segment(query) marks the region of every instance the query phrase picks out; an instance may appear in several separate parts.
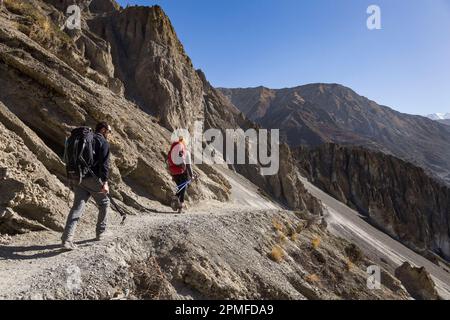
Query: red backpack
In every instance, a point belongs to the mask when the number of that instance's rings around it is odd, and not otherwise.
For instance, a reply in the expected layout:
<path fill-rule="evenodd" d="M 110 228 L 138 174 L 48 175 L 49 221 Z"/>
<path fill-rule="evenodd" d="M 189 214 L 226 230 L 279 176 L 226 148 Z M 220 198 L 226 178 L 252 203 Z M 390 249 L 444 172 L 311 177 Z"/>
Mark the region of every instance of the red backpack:
<path fill-rule="evenodd" d="M 169 171 L 172 176 L 180 175 L 184 173 L 186 170 L 185 159 L 186 161 L 186 148 L 184 144 L 180 142 L 176 142 L 172 144 L 170 151 L 168 155 L 168 160 L 167 160 Z M 183 162 L 182 164 L 176 164 L 175 161 L 177 159 L 173 159 L 173 155 L 177 155 L 176 154 L 177 151 L 179 157 L 182 158 Z"/>

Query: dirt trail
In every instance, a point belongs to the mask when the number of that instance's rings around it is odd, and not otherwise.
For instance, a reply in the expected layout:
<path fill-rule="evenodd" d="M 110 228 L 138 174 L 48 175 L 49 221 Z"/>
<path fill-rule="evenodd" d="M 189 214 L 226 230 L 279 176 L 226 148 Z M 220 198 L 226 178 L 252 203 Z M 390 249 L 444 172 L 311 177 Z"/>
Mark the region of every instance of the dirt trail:
<path fill-rule="evenodd" d="M 60 249 L 60 238 L 61 234 L 54 232 L 31 233 L 15 236 L 12 244 L 4 245 L 0 244 L 0 299 L 20 296 L 20 293 L 28 290 L 32 279 L 42 275 L 46 270 L 53 271 L 60 265 L 70 265 L 70 261 L 78 261 L 88 255 L 93 256 L 103 251 L 114 239 L 123 238 L 130 234 L 134 234 L 144 225 L 148 228 L 155 228 L 183 221 L 187 224 L 194 217 L 199 218 L 203 217 L 207 218 L 211 215 L 226 215 L 236 211 L 242 212 L 266 209 L 277 210 L 281 207 L 260 195 L 256 186 L 241 176 L 224 168 L 220 172 L 226 176 L 233 188 L 232 201 L 226 204 L 213 201 L 204 202 L 191 206 L 185 214 L 174 214 L 170 208 L 161 205 L 152 209 L 155 214 L 128 217 L 125 226 L 120 226 L 120 219 L 114 211 L 110 216 L 110 228 L 108 232 L 110 236 L 103 242 L 94 242 L 94 228 L 84 225 L 79 226 L 76 239 L 79 249 L 73 252 L 65 252 Z M 81 220 L 87 220 L 86 216 Z"/>
<path fill-rule="evenodd" d="M 161 213 L 128 217 L 125 225 L 120 227 L 120 220 L 116 214 L 112 212 L 108 236 L 103 242 L 94 242 L 95 232 L 94 228 L 79 227 L 76 240 L 79 249 L 72 252 L 64 252 L 60 247 L 60 233 L 50 232 L 32 233 L 15 237 L 13 245 L 0 246 L 0 298 L 14 297 L 28 290 L 31 280 L 48 270 L 53 272 L 58 266 L 65 265 L 69 266 L 71 261 L 78 261 L 87 256 L 93 256 L 104 251 L 115 239 L 122 238 L 135 233 L 143 226 L 156 229 L 160 226 L 170 225 L 172 223 L 183 221 L 187 223 L 194 217 L 206 217 L 212 214 L 223 214 L 230 210 L 221 208 L 221 203 L 209 202 L 190 209 L 188 213 L 181 215 L 172 213 L 170 208 L 162 206 L 154 209 Z"/>

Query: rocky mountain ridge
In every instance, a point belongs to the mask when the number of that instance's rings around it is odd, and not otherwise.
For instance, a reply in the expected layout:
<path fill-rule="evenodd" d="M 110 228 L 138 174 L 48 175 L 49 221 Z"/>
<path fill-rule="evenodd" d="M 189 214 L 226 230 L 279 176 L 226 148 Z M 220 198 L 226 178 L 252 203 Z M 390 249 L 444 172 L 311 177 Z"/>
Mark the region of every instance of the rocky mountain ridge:
<path fill-rule="evenodd" d="M 266 128 L 281 128 L 282 137 L 291 146 L 305 145 L 310 146 L 317 146 L 324 143 L 333 143 L 363 147 L 393 155 L 427 170 L 432 176 L 450 183 L 450 128 L 444 125 L 424 117 L 402 114 L 359 95 L 352 90 L 337 84 L 310 84 L 293 88 L 274 90 L 262 87 L 243 89 L 220 89 L 229 100 L 249 118 Z"/>

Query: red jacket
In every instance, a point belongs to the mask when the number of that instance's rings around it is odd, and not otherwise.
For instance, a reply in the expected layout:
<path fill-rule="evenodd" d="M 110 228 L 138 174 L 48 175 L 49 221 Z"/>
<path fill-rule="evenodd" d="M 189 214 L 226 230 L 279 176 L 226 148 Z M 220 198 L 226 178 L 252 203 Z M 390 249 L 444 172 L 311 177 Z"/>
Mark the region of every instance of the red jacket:
<path fill-rule="evenodd" d="M 176 142 L 172 144 L 170 151 L 168 155 L 168 164 L 170 173 L 174 176 L 183 174 L 186 170 L 186 162 L 185 164 L 186 156 L 186 148 L 184 144 L 180 142 Z"/>

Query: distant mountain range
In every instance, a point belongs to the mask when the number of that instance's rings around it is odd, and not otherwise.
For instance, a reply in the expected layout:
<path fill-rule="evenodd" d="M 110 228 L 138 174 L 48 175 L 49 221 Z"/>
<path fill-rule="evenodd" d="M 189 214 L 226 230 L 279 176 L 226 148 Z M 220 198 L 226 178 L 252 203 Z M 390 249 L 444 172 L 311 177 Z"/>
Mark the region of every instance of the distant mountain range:
<path fill-rule="evenodd" d="M 433 175 L 450 183 L 450 127 L 431 120 L 425 117 L 403 114 L 359 95 L 349 88 L 336 84 L 310 84 L 293 88 L 274 90 L 263 87 L 240 89 L 220 89 L 225 96 L 250 119 L 267 128 L 279 128 L 283 140 L 293 147 L 300 146 L 316 146 L 326 143 L 333 143 L 360 146 L 390 154 L 402 159 L 413 163 L 425 169 Z"/>

